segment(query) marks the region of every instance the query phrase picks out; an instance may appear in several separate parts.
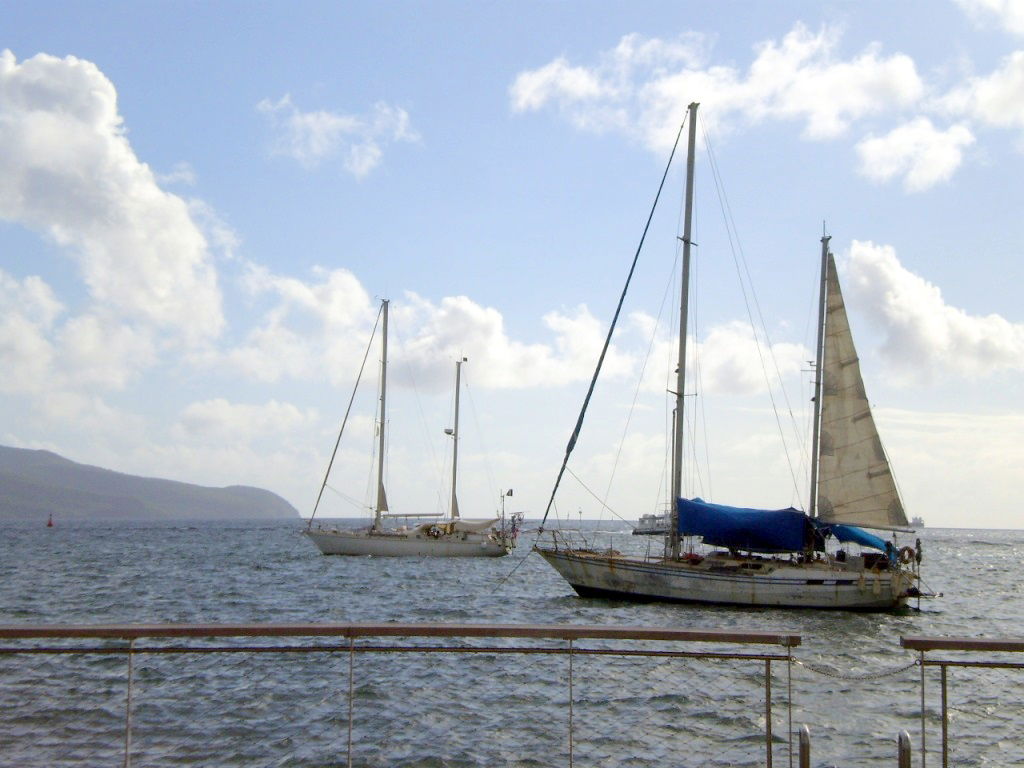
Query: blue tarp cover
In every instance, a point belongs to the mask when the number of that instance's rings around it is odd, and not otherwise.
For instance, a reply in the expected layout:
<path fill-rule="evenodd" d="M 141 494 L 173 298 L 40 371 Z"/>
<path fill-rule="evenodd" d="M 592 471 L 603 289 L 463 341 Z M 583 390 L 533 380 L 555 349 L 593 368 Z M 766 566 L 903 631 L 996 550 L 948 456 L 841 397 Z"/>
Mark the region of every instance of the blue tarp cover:
<path fill-rule="evenodd" d="M 763 510 L 732 507 L 705 502 L 699 498 L 691 499 L 679 498 L 678 503 L 678 534 L 701 536 L 706 544 L 759 552 L 799 552 L 804 549 L 809 531 L 809 519 L 801 512 L 793 508 L 777 510 Z"/>
<path fill-rule="evenodd" d="M 770 553 L 802 551 L 806 548 L 823 549 L 823 536 L 833 535 L 840 542 L 853 542 L 865 547 L 886 551 L 886 541 L 855 526 L 832 523 L 822 523 L 807 517 L 803 512 L 795 509 L 765 510 L 733 507 L 706 502 L 699 498 L 691 499 L 679 498 L 678 503 L 678 531 L 680 535 L 701 536 L 706 544 L 750 551 Z"/>
<path fill-rule="evenodd" d="M 831 533 L 839 542 L 853 542 L 862 546 L 884 551 L 886 550 L 886 542 L 879 537 L 869 533 L 858 527 L 840 524 L 817 524 L 822 533 L 826 534 Z"/>

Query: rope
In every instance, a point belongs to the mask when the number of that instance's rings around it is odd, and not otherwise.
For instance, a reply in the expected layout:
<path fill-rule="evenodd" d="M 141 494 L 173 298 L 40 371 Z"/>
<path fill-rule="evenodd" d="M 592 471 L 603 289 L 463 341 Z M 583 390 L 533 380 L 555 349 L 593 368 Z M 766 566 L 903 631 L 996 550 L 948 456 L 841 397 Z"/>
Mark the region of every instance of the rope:
<path fill-rule="evenodd" d="M 352 406 L 368 357 L 383 308 L 383 303 L 378 312 L 359 371 L 336 441 L 328 466 L 311 515 L 307 524 L 307 530 L 311 527 L 313 519 L 317 511 L 333 465 L 336 455 Z"/>
<path fill-rule="evenodd" d="M 606 337 L 605 341 L 574 429 L 568 442 L 562 464 L 557 476 L 552 492 L 539 528 L 541 533 L 549 514 L 570 456 L 575 446 L 582 428 L 583 421 L 615 329 L 617 322 L 655 211 L 677 148 L 686 121 L 680 127 L 637 248 Z"/>

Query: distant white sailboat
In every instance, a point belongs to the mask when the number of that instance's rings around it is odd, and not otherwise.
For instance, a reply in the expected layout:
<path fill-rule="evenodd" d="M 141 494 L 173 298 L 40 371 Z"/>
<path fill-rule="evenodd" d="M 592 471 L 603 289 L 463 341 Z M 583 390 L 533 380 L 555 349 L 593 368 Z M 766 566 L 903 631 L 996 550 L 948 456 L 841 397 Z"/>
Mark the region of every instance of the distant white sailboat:
<path fill-rule="evenodd" d="M 740 509 L 682 497 L 683 425 L 691 216 L 692 212 L 696 103 L 689 106 L 689 134 L 683 246 L 683 266 L 672 457 L 672 502 L 664 553 L 656 557 L 628 557 L 617 552 L 577 546 L 554 533 L 551 545 L 534 547 L 580 595 L 756 606 L 802 607 L 855 610 L 884 610 L 902 607 L 909 597 L 919 597 L 920 546 L 899 548 L 858 526 L 887 530 L 906 529 L 907 521 L 868 403 L 827 236 L 822 238 L 811 500 L 808 515 L 795 509 L 773 510 Z M 855 556 L 844 549 L 825 550 L 826 537 L 863 548 Z M 582 412 L 566 452 L 566 462 L 582 425 Z"/>
<path fill-rule="evenodd" d="M 461 557 L 498 557 L 506 555 L 514 548 L 521 522 L 521 515 L 504 516 L 504 505 L 501 516 L 478 520 L 465 520 L 460 515 L 457 496 L 459 401 L 462 359 L 456 363 L 455 427 L 444 431 L 453 438 L 452 484 L 450 514 L 448 518 L 432 514 L 390 515 L 383 479 L 386 416 L 388 301 L 384 300 L 381 307 L 382 347 L 377 474 L 377 492 L 372 525 L 356 529 L 318 526 L 314 528 L 312 515 L 304 532 L 325 555 L 343 555 Z M 429 517 L 434 519 L 412 526 L 385 527 L 384 517 Z M 333 453 L 314 510 L 315 515 L 334 461 Z"/>

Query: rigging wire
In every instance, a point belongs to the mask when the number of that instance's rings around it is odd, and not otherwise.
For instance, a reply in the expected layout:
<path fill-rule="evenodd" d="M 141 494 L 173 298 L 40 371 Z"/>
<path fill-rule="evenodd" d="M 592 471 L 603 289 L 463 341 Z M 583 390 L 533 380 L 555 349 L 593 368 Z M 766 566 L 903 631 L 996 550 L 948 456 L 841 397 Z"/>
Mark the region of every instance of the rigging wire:
<path fill-rule="evenodd" d="M 326 489 L 332 492 L 345 501 L 363 511 L 372 510 L 372 508 L 365 503 L 348 495 L 329 484 L 326 484 Z"/>
<path fill-rule="evenodd" d="M 307 525 L 307 530 L 311 527 L 313 518 L 317 511 L 333 465 L 343 432 L 347 423 L 358 386 L 364 370 L 383 309 L 383 303 L 378 312 L 362 362 L 350 398 L 327 469 L 312 512 Z"/>
<path fill-rule="evenodd" d="M 607 497 L 603 500 L 590 488 L 584 482 L 571 468 L 566 468 L 570 475 L 578 482 L 580 486 L 598 502 L 604 510 L 606 510 L 621 521 L 625 522 L 626 518 L 618 513 L 606 503 Z"/>
<path fill-rule="evenodd" d="M 644 359 L 634 392 L 633 399 L 628 413 L 614 461 L 603 500 L 597 499 L 602 506 L 617 515 L 606 503 L 610 496 L 615 476 L 632 418 L 637 404 L 647 368 L 651 358 L 670 292 L 675 283 L 670 279 L 666 285 Z M 678 248 L 677 248 L 671 274 L 674 275 L 678 260 Z"/>
<path fill-rule="evenodd" d="M 669 172 L 685 123 L 685 119 L 679 129 L 638 245 L 606 337 L 605 341 L 574 429 L 567 444 L 566 451 L 539 528 L 541 533 L 553 505 L 555 497 L 570 456 L 575 446 L 582 428 L 583 421 L 615 329 L 631 281 L 663 188 Z"/>
<path fill-rule="evenodd" d="M 753 290 L 753 282 L 742 250 L 731 209 L 726 195 L 705 124 L 701 121 L 702 130 L 708 152 L 710 166 L 725 224 L 730 247 L 740 284 L 757 351 L 768 388 L 769 395 L 794 489 L 799 494 L 799 487 L 787 443 L 785 433 L 776 403 L 764 356 L 754 320 L 754 314 L 751 308 L 751 298 L 748 294 L 747 285 L 749 283 L 753 300 L 765 339 L 771 351 L 771 343 L 757 297 Z M 770 354 L 790 418 L 796 429 L 796 420 L 785 389 L 781 384 L 781 374 L 774 354 Z M 746 282 L 742 279 L 745 271 Z"/>
<path fill-rule="evenodd" d="M 711 472 L 709 442 L 707 430 L 708 422 L 705 409 L 705 398 L 700 394 L 704 391 L 703 382 L 703 357 L 699 341 L 700 335 L 700 321 L 699 288 L 701 284 L 700 271 L 702 264 L 702 258 L 693 258 L 691 265 L 693 276 L 691 283 L 692 301 L 687 304 L 692 307 L 691 320 L 693 328 L 694 344 L 687 347 L 692 350 L 694 361 L 694 397 L 690 428 L 690 434 L 692 469 L 691 487 L 697 489 L 700 494 L 704 494 L 704 480 L 701 475 L 701 468 L 698 457 L 697 446 L 698 424 L 702 433 L 707 487 L 707 497 L 711 498 Z M 694 221 L 699 229 L 701 219 L 694 210 Z M 699 198 L 694 201 L 695 210 L 699 205 Z M 699 246 L 695 255 L 700 256 Z M 698 242 L 701 237 L 697 232 Z"/>
<path fill-rule="evenodd" d="M 429 430 L 416 379 L 413 369 L 408 359 L 403 359 L 402 364 L 403 371 L 408 375 L 412 388 L 425 444 L 435 473 L 438 478 L 442 478 L 441 484 L 436 487 L 437 501 L 437 508 L 443 512 L 445 507 L 444 484 L 445 471 L 447 467 L 447 456 L 441 463 L 438 460 L 434 442 L 430 438 L 431 431 Z M 392 319 L 392 331 L 400 347 L 403 341 L 399 331 Z"/>
<path fill-rule="evenodd" d="M 481 426 L 471 389 L 469 380 L 464 371 L 463 374 L 466 392 L 470 403 L 470 410 L 474 424 L 474 428 L 482 449 L 484 460 L 484 464 L 491 490 L 500 490 L 496 483 L 490 459 L 490 455 Z"/>

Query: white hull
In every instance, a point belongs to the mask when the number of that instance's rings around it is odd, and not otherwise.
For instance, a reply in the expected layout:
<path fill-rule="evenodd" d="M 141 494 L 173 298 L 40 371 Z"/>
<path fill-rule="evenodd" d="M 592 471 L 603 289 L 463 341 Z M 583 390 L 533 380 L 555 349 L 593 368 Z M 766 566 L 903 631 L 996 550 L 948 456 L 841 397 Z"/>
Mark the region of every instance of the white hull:
<path fill-rule="evenodd" d="M 500 557 L 509 553 L 514 545 L 510 542 L 506 543 L 497 537 L 487 533 L 458 532 L 435 537 L 415 531 L 377 532 L 330 529 L 309 529 L 304 532 L 325 555 L 371 556 L 384 557 L 406 556 L 413 557 Z"/>
<path fill-rule="evenodd" d="M 754 573 L 737 561 L 708 559 L 699 564 L 683 562 L 647 561 L 636 558 L 579 551 L 536 548 L 539 552 L 581 596 L 603 596 L 639 600 L 656 600 L 749 606 L 793 607 L 851 610 L 891 610 L 906 605 L 906 592 L 913 582 L 911 574 L 899 570 L 877 572 L 820 563 L 801 565 L 762 560 L 763 573 Z"/>

